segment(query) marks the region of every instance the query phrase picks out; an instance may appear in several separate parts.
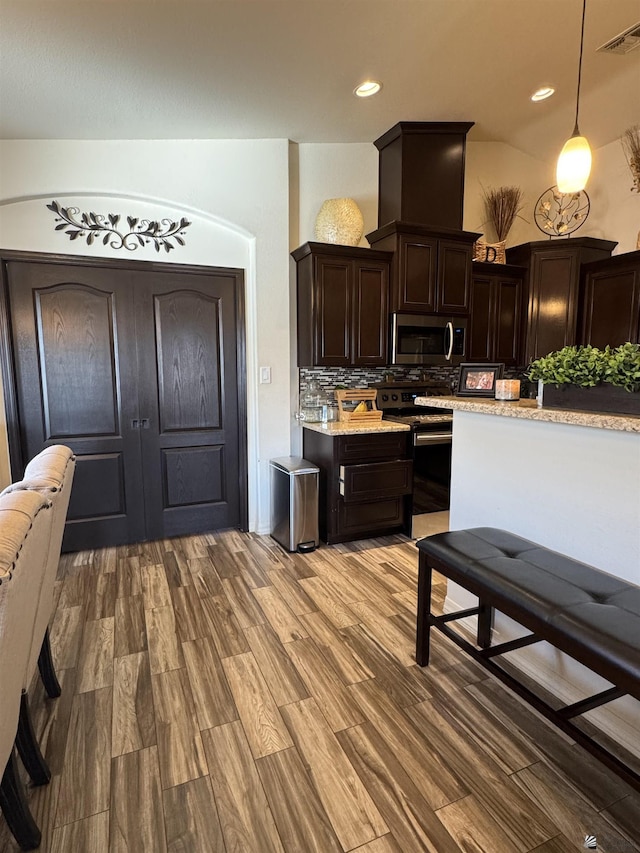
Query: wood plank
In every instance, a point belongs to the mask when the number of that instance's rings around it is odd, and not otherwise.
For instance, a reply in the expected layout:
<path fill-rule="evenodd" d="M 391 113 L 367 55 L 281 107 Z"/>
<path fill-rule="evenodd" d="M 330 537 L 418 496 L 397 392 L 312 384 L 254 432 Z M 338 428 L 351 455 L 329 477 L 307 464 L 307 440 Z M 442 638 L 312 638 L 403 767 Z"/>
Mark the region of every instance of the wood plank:
<path fill-rule="evenodd" d="M 601 812 L 602 816 L 608 820 L 622 834 L 631 842 L 638 839 L 638 829 L 640 826 L 640 793 L 634 792 L 621 800 L 613 804 Z"/>
<path fill-rule="evenodd" d="M 489 851 L 493 853 L 513 853 L 512 841 L 503 831 L 498 823 L 491 818 L 472 794 L 462 799 L 438 810 L 436 814 L 461 849 L 470 853 L 485 853 Z"/>
<path fill-rule="evenodd" d="M 151 747 L 122 755 L 114 758 L 112 770 L 112 785 L 110 805 L 111 813 L 110 853 L 130 853 L 130 851 L 152 851 L 162 853 L 167 850 L 162 805 L 162 796 L 157 746 Z"/>
<path fill-rule="evenodd" d="M 176 623 L 177 635 L 180 642 L 184 642 L 204 637 L 209 635 L 209 626 L 199 596 L 192 585 L 186 586 L 172 587 L 171 591 Z"/>
<path fill-rule="evenodd" d="M 398 758 L 376 731 L 370 722 L 339 733 L 338 739 L 347 756 L 366 786 L 385 822 L 390 827 L 392 835 L 404 853 L 423 853 L 428 850 L 434 853 L 456 853 L 459 849 L 427 803 Z"/>
<path fill-rule="evenodd" d="M 601 814 L 580 794 L 576 792 L 566 778 L 549 767 L 544 760 L 514 774 L 514 780 L 522 789 L 529 798 L 536 802 L 539 806 L 570 840 L 581 844 L 586 834 L 596 835 L 597 841 L 597 849 L 606 853 L 614 853 L 628 848 L 628 841 L 607 818 Z"/>
<path fill-rule="evenodd" d="M 183 783 L 207 774 L 208 770 L 194 706 L 194 702 L 185 668 L 152 675 L 152 684 L 156 718 L 156 728 L 161 778 L 164 789 Z"/>
<path fill-rule="evenodd" d="M 307 699 L 287 706 L 281 710 L 297 748 L 311 775 L 320 800 L 338 838 L 344 849 L 349 850 L 388 832 L 388 828 L 374 803 L 313 699 Z"/>
<path fill-rule="evenodd" d="M 304 591 L 298 582 L 290 577 L 289 573 L 283 569 L 276 569 L 268 571 L 268 576 L 271 583 L 279 593 L 283 600 L 295 615 L 300 616 L 301 614 L 310 613 L 317 610 L 317 606 Z"/>
<path fill-rule="evenodd" d="M 282 706 L 309 696 L 307 689 L 292 661 L 270 625 L 258 625 L 244 630 L 251 650 L 262 674 L 277 705 Z"/>
<path fill-rule="evenodd" d="M 216 649 L 222 659 L 247 652 L 249 648 L 246 638 L 225 595 L 206 597 L 202 599 L 202 605 L 208 622 L 209 634 L 215 643 Z"/>
<path fill-rule="evenodd" d="M 144 651 L 148 649 L 147 640 L 145 614 L 142 595 L 135 595 L 116 599 L 115 610 L 115 625 L 114 656 L 118 657 Z"/>
<path fill-rule="evenodd" d="M 114 667 L 114 680 L 112 726 L 112 757 L 148 747 L 156 743 L 155 721 L 151 683 L 151 676 L 148 653 L 142 652 L 115 659 Z"/>
<path fill-rule="evenodd" d="M 359 617 L 352 611 L 340 602 L 336 600 L 323 578 L 317 577 L 301 578 L 298 582 L 308 596 L 325 615 L 334 626 L 341 628 L 356 624 L 360 621 Z"/>
<path fill-rule="evenodd" d="M 192 578 L 189 569 L 187 558 L 177 550 L 166 551 L 163 557 L 163 563 L 169 586 L 173 589 L 180 587 L 192 585 Z"/>
<path fill-rule="evenodd" d="M 70 853 L 70 851 L 91 851 L 91 853 L 106 853 L 109 849 L 109 811 L 104 811 L 55 829 L 52 835 L 51 846 L 43 849 L 48 849 L 53 853 Z"/>
<path fill-rule="evenodd" d="M 145 610 L 146 629 L 151 672 L 155 674 L 184 667 L 184 658 L 181 645 L 177 636 L 175 614 L 172 606 L 165 606 L 150 610 Z"/>
<path fill-rule="evenodd" d="M 164 565 L 160 564 L 150 564 L 142 567 L 142 579 L 143 595 L 145 610 L 149 610 L 162 607 L 170 606 L 172 602 Z"/>
<path fill-rule="evenodd" d="M 275 588 L 270 586 L 253 589 L 253 593 L 266 617 L 282 643 L 287 643 L 308 636 L 308 633 L 302 624 L 285 603 Z"/>
<path fill-rule="evenodd" d="M 117 560 L 116 574 L 117 582 L 117 598 L 127 598 L 134 595 L 142 595 L 142 575 L 140 565 L 140 557 L 131 557 L 121 558 Z"/>
<path fill-rule="evenodd" d="M 76 688 L 78 693 L 88 692 L 113 685 L 114 629 L 114 617 L 85 622 L 83 637 L 78 658 Z"/>
<path fill-rule="evenodd" d="M 296 749 L 292 748 L 257 759 L 256 765 L 274 817 L 284 849 L 289 853 L 342 853 L 342 848 L 337 839 L 327 815 L 319 802 L 316 790 L 308 773 Z"/>
<path fill-rule="evenodd" d="M 117 588 L 115 571 L 108 573 L 95 573 L 90 577 L 86 586 L 85 597 L 85 620 L 96 620 L 115 616 L 115 604 Z"/>
<path fill-rule="evenodd" d="M 214 853 L 225 850 L 224 843 L 215 800 L 209 777 L 203 777 L 163 791 L 163 801 L 166 829 L 168 853 Z"/>
<path fill-rule="evenodd" d="M 233 610 L 239 625 L 243 629 L 265 623 L 267 618 L 264 612 L 258 604 L 249 586 L 242 577 L 233 577 L 222 580 L 222 588 Z"/>
<path fill-rule="evenodd" d="M 223 659 L 223 665 L 253 756 L 257 758 L 292 746 L 292 741 L 271 693 L 252 653 L 251 652 Z"/>
<path fill-rule="evenodd" d="M 50 640 L 53 656 L 57 670 L 76 668 L 84 626 L 84 606 L 74 606 L 58 610 L 53 621 L 50 632 Z"/>
<path fill-rule="evenodd" d="M 199 729 L 204 730 L 238 719 L 238 712 L 224 672 L 221 660 L 211 638 L 201 638 L 182 645 L 189 680 L 194 700 Z"/>
<path fill-rule="evenodd" d="M 336 732 L 354 725 L 364 722 L 364 718 L 357 704 L 336 672 L 312 639 L 308 638 L 285 644 L 285 648 L 306 686 L 309 693 L 315 700 L 333 731 Z"/>
<path fill-rule="evenodd" d="M 210 559 L 206 558 L 195 558 L 187 560 L 192 577 L 192 582 L 200 597 L 221 596 L 224 592 L 221 581 Z"/>
<path fill-rule="evenodd" d="M 325 656 L 332 666 L 340 675 L 345 685 L 365 680 L 374 676 L 374 672 L 365 662 L 355 649 L 345 642 L 345 637 L 350 637 L 351 627 L 339 632 L 325 615 L 319 611 L 302 614 L 301 620 L 316 643 L 322 649 Z"/>
<path fill-rule="evenodd" d="M 220 823 L 227 850 L 259 851 L 263 853 L 283 853 L 283 847 L 241 723 L 237 721 L 205 731 L 203 738 L 210 769 L 211 781 L 217 805 Z"/>
<path fill-rule="evenodd" d="M 357 614 L 360 622 L 364 623 L 368 631 L 379 643 L 385 649 L 391 654 L 404 666 L 409 667 L 415 664 L 415 628 L 411 639 L 406 635 L 399 623 L 392 618 L 379 616 L 375 608 L 367 602 L 355 602 L 350 605 L 352 611 Z"/>
<path fill-rule="evenodd" d="M 368 681 L 353 685 L 347 688 L 353 693 L 366 717 L 375 727 L 378 733 L 397 756 L 431 808 L 436 809 L 463 797 L 469 793 L 464 773 L 458 776 L 453 773 L 438 751 L 433 749 L 429 740 L 424 736 L 422 728 L 415 726 L 375 681 Z M 424 772 L 425 767 L 431 768 L 429 773 Z"/>
<path fill-rule="evenodd" d="M 110 788 L 112 688 L 104 688 L 99 690 L 82 693 L 74 697 L 70 717 L 66 751 L 59 793 L 55 825 L 62 826 L 108 809 Z"/>
<path fill-rule="evenodd" d="M 54 701 L 50 700 L 47 696 L 40 678 L 36 678 L 36 688 L 30 691 L 30 702 L 32 713 L 34 729 L 37 733 L 40 747 L 53 777 L 58 776 L 62 773 L 69 729 L 69 723 L 75 691 L 76 675 L 76 669 L 66 669 L 57 672 L 58 678 L 62 692 L 60 697 Z"/>

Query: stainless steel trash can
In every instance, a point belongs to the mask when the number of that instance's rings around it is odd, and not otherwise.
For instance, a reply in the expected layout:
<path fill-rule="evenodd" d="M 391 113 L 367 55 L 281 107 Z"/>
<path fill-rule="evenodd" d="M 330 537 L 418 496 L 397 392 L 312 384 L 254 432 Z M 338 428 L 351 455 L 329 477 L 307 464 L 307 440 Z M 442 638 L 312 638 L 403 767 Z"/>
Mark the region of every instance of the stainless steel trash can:
<path fill-rule="evenodd" d="M 273 538 L 290 551 L 310 552 L 314 550 L 319 543 L 318 528 L 318 507 L 319 467 L 300 457 L 283 457 L 270 460 L 271 488 L 271 534 Z"/>

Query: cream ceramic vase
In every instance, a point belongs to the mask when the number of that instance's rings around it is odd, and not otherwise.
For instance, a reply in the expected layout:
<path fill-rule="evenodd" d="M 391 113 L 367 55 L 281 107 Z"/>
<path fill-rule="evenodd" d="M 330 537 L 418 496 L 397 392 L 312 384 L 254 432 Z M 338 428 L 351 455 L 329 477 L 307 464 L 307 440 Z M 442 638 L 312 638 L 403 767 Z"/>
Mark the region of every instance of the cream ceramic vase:
<path fill-rule="evenodd" d="M 364 222 L 362 214 L 356 202 L 350 198 L 335 198 L 324 201 L 318 213 L 315 223 L 315 235 L 317 240 L 321 242 L 351 246 L 357 246 L 360 242 L 364 232 Z"/>

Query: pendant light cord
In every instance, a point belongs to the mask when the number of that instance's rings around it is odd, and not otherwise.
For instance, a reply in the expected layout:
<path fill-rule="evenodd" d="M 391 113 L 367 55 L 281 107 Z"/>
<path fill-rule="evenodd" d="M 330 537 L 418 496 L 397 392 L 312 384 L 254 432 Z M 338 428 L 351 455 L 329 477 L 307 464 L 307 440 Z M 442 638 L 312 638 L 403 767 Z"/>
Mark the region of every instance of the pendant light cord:
<path fill-rule="evenodd" d="M 583 6 L 581 30 L 578 78 L 577 86 L 576 109 L 575 124 L 573 136 L 580 136 L 578 125 L 579 103 L 581 80 L 582 60 L 583 52 L 584 30 L 586 6 L 586 0 L 583 0 Z"/>

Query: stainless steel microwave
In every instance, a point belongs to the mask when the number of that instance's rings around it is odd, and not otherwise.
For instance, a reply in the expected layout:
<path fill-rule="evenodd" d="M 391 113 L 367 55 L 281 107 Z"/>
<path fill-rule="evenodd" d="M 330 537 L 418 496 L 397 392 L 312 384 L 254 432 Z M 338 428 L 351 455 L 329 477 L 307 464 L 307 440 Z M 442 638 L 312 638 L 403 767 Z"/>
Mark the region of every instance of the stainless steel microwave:
<path fill-rule="evenodd" d="M 431 315 L 418 315 L 395 313 L 392 317 L 391 342 L 392 364 L 403 365 L 457 365 L 465 360 L 467 325 L 467 318 L 459 318 Z"/>

